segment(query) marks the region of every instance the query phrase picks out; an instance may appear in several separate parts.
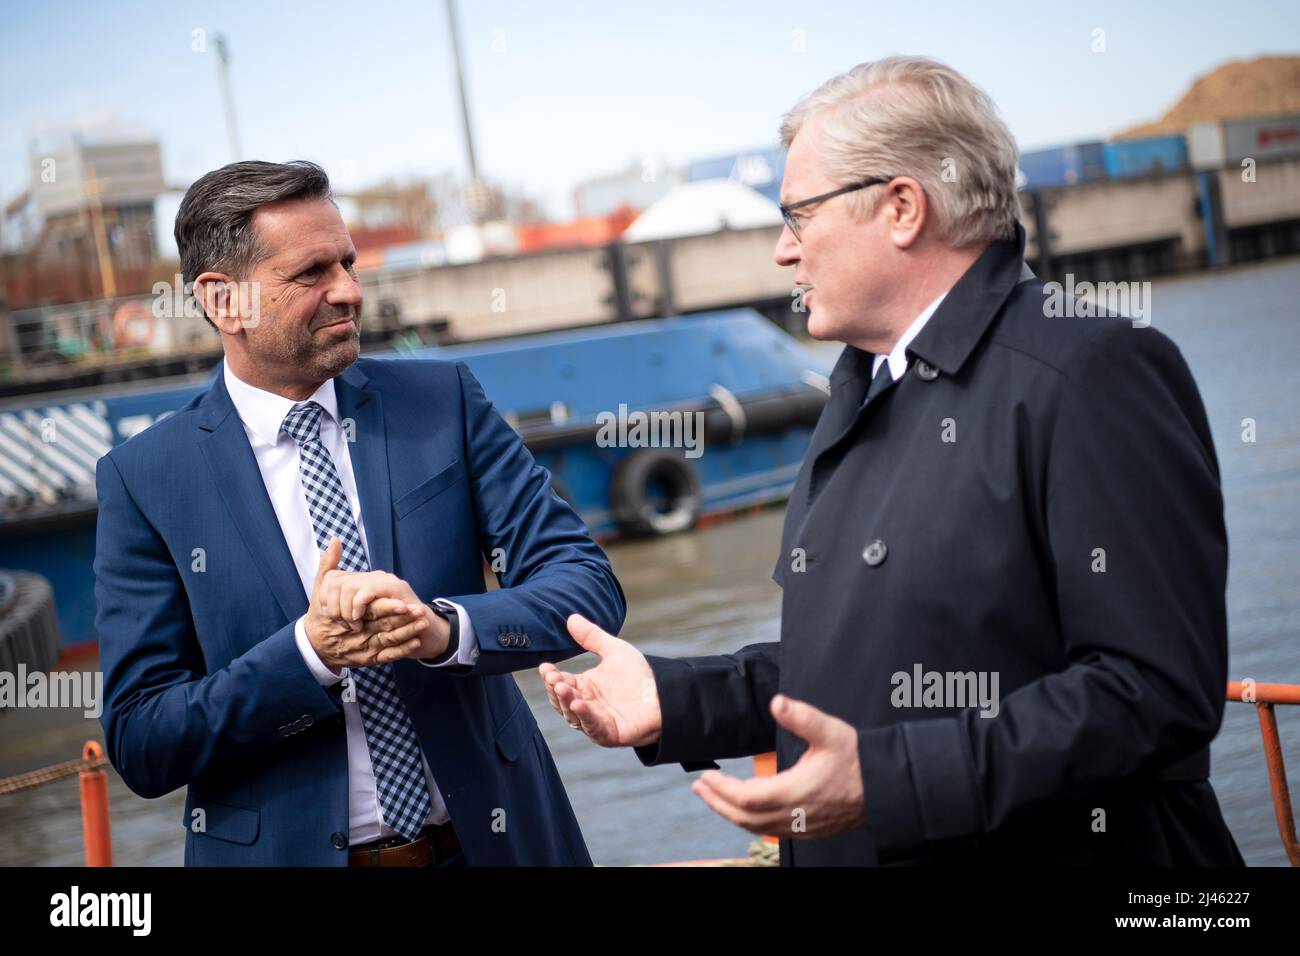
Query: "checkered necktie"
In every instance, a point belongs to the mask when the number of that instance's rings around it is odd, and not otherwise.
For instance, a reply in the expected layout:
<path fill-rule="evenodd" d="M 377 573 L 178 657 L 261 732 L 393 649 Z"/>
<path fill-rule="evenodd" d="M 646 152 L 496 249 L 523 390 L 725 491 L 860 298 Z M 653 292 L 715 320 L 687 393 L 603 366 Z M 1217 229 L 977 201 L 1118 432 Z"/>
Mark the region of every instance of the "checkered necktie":
<path fill-rule="evenodd" d="M 410 841 L 418 836 L 433 807 L 421 765 L 419 745 L 410 718 L 402 705 L 390 663 L 377 666 L 351 669 L 369 751 L 372 761 L 384 822 Z M 286 416 L 281 428 L 298 444 L 300 480 L 307 501 L 318 548 L 325 550 L 333 536 L 341 539 L 342 551 L 339 567 L 345 571 L 369 571 L 369 565 L 349 503 L 333 461 L 318 438 L 323 407 L 315 402 L 296 403 Z"/>

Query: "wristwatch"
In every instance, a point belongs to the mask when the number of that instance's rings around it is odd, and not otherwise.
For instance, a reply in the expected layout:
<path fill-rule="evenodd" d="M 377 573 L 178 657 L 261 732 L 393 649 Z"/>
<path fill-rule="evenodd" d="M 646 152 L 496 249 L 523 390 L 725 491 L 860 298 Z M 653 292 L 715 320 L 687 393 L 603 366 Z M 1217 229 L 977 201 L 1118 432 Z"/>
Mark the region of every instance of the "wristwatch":
<path fill-rule="evenodd" d="M 433 612 L 448 622 L 450 631 L 446 653 L 431 663 L 436 664 L 443 664 L 457 660 L 459 648 L 459 616 L 455 608 L 451 606 L 442 606 L 435 602 L 427 602 Z"/>

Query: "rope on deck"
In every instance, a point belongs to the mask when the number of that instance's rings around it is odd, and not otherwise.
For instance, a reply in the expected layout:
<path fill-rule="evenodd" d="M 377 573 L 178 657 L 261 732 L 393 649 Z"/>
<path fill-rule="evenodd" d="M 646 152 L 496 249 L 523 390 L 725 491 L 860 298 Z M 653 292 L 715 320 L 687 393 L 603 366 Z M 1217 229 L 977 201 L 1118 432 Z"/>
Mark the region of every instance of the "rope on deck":
<path fill-rule="evenodd" d="M 749 845 L 748 852 L 753 866 L 779 866 L 779 845 L 762 840 L 755 840 Z"/>
<path fill-rule="evenodd" d="M 0 778 L 0 796 L 26 791 L 59 780 L 75 776 L 84 771 L 98 769 L 109 765 L 106 757 L 100 756 L 92 759 L 79 759 L 53 765 L 7 778 Z"/>

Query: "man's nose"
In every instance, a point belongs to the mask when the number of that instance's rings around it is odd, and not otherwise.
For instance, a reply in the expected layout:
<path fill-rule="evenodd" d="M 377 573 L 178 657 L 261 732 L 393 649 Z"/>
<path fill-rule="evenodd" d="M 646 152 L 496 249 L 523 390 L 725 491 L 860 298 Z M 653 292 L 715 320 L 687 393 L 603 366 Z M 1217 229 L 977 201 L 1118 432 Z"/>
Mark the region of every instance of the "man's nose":
<path fill-rule="evenodd" d="M 348 270 L 339 265 L 335 271 L 334 279 L 325 297 L 326 302 L 332 305 L 351 305 L 359 311 L 362 300 L 362 293 L 359 283 L 354 275 Z"/>
<path fill-rule="evenodd" d="M 794 236 L 788 224 L 783 226 L 774 251 L 774 259 L 777 265 L 785 267 L 796 264 L 799 260 L 800 250 L 799 242 Z"/>

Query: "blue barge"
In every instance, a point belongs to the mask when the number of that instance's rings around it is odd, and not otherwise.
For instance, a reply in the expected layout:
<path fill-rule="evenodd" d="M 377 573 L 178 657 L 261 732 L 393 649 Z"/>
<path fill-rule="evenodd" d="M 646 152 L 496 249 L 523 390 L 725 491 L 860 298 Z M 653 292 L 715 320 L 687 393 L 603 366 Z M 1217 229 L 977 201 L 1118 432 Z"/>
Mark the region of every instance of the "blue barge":
<path fill-rule="evenodd" d="M 468 344 L 366 354 L 397 361 L 429 358 L 465 361 L 489 397 L 551 475 L 555 490 L 575 507 L 593 534 L 604 539 L 624 535 L 666 534 L 692 527 L 700 520 L 787 498 L 827 395 L 827 362 L 750 309 L 663 318 Z M 97 458 L 207 389 L 213 373 L 185 379 L 25 397 L 0 404 L 0 568 L 33 571 L 53 583 L 63 650 L 83 650 L 94 642 L 93 570 L 96 505 L 94 475 Z"/>

